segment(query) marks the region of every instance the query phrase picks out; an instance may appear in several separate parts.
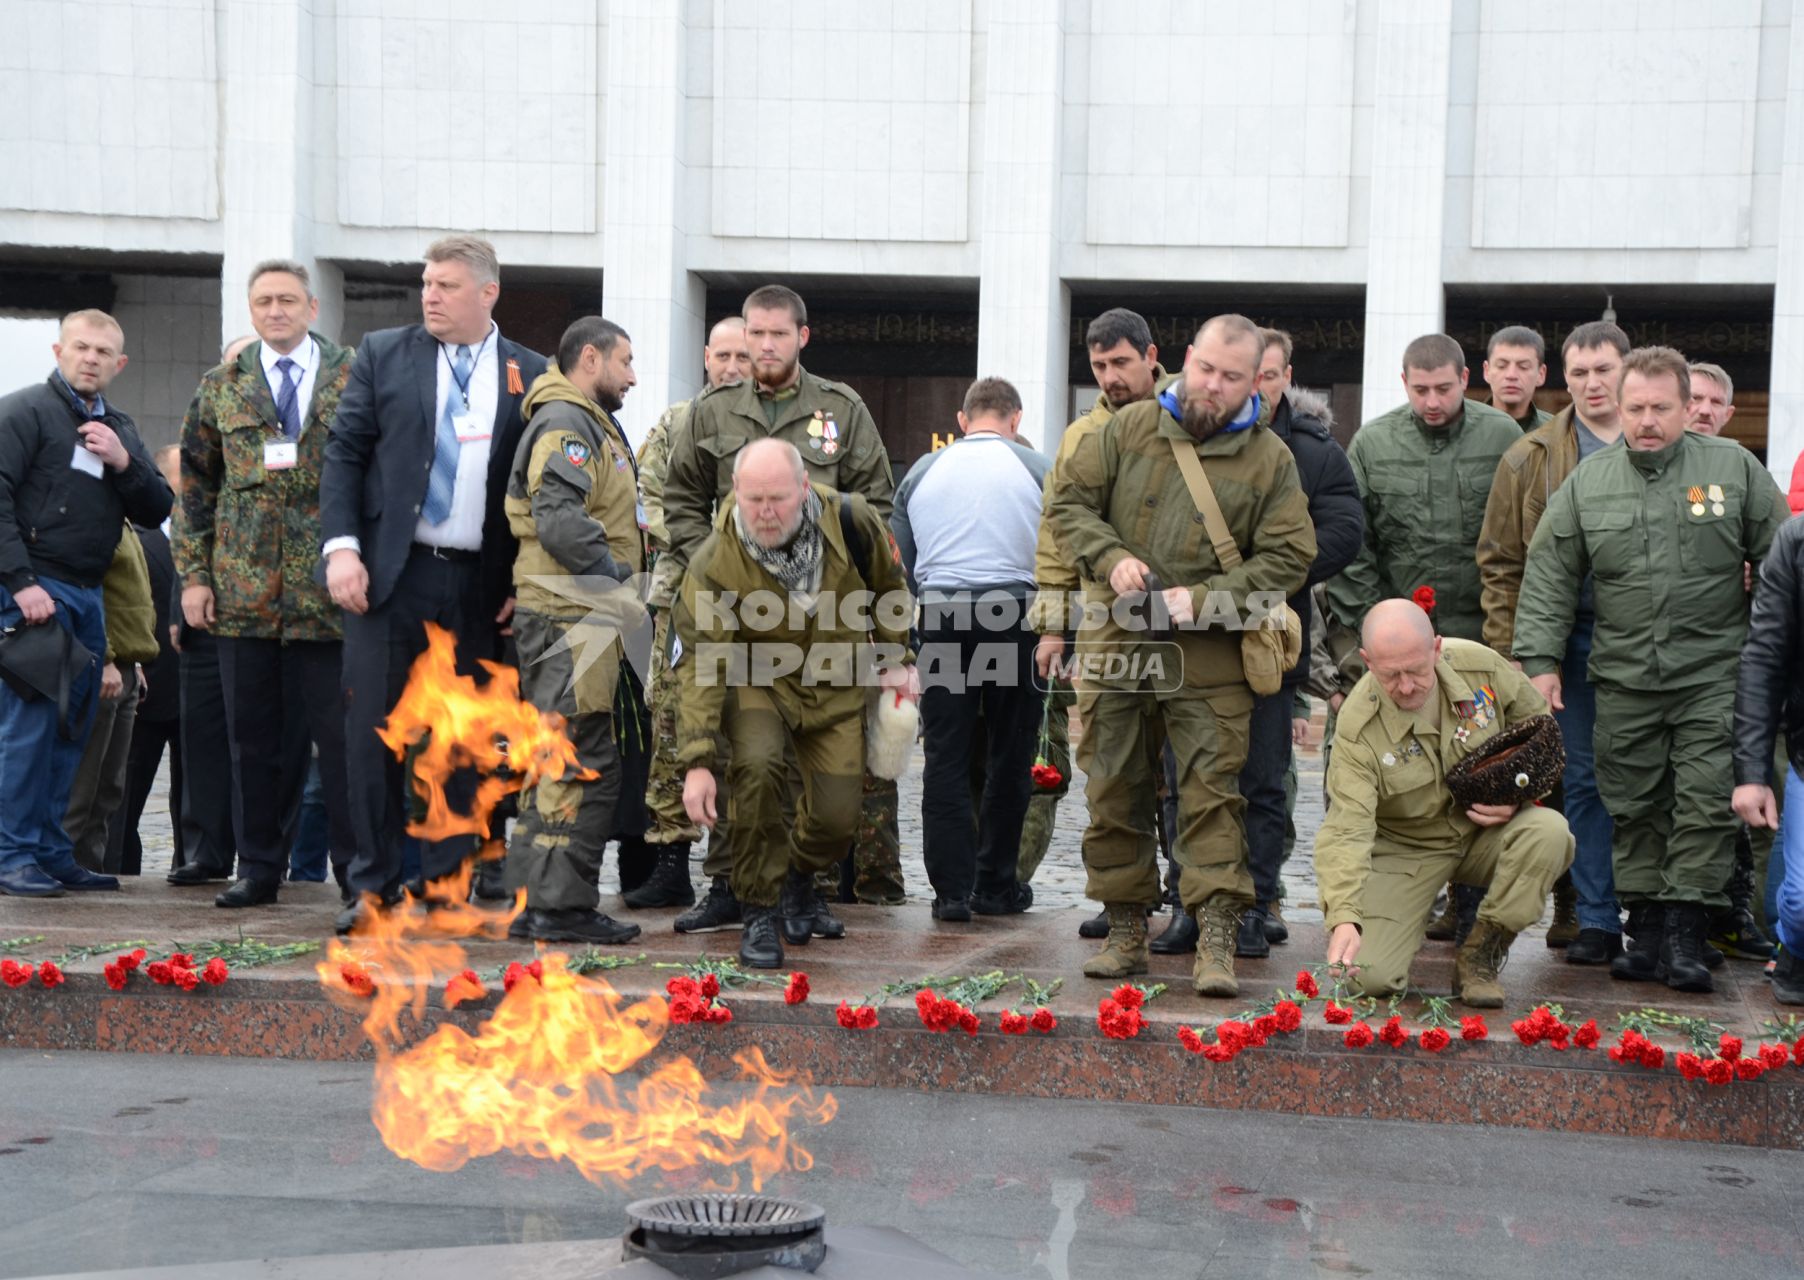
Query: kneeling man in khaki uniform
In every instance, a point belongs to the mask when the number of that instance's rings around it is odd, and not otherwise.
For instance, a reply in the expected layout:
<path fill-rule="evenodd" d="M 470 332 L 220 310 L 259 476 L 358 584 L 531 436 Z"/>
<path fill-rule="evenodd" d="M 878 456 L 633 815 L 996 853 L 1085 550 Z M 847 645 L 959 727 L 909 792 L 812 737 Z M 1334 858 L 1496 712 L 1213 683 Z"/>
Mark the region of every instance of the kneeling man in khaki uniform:
<path fill-rule="evenodd" d="M 1494 1009 L 1505 1004 L 1498 974 L 1516 934 L 1540 918 L 1554 882 L 1572 862 L 1575 843 L 1561 814 L 1532 804 L 1458 807 L 1445 784 L 1447 771 L 1510 725 L 1548 712 L 1547 704 L 1527 679 L 1494 651 L 1475 642 L 1437 637 L 1426 613 L 1410 600 L 1392 599 L 1373 606 L 1363 623 L 1361 656 L 1368 667 L 1341 709 L 1326 781 L 1329 809 L 1316 841 L 1316 870 L 1329 937 L 1327 960 L 1356 970 L 1355 984 L 1368 995 L 1404 991 L 1437 892 L 1446 881 L 1487 887 L 1476 925 L 1456 956 L 1454 994 L 1469 1006 Z"/>

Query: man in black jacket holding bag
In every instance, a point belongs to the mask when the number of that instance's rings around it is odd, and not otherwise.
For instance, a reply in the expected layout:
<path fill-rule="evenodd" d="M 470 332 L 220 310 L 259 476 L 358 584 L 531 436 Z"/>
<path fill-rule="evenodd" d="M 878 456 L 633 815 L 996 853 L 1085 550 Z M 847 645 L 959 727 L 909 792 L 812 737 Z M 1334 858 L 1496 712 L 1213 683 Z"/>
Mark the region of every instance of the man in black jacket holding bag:
<path fill-rule="evenodd" d="M 16 668 L 0 684 L 0 893 L 48 898 L 72 889 L 117 889 L 118 880 L 80 868 L 57 828 L 63 818 L 94 712 L 99 658 L 107 650 L 100 583 L 117 546 L 124 519 L 152 526 L 170 512 L 173 497 L 148 455 L 131 420 L 105 401 L 104 391 L 126 364 L 121 326 L 105 312 L 86 310 L 65 316 L 55 346 L 57 368 L 45 382 L 0 399 L 0 630 L 20 632 L 0 645 L 0 666 Z M 61 625 L 90 655 L 70 674 L 65 724 L 56 699 L 25 691 L 20 650 L 40 638 L 23 632 L 47 624 Z"/>

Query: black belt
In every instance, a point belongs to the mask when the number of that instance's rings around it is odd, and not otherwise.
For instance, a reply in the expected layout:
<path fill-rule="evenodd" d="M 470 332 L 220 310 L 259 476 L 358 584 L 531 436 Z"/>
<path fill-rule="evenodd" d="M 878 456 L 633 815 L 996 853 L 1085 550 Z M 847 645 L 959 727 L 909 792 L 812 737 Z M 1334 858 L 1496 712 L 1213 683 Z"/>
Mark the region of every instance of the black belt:
<path fill-rule="evenodd" d="M 412 552 L 430 556 L 450 563 L 467 564 L 475 564 L 481 560 L 480 552 L 460 549 L 442 547 L 416 542 L 412 544 Z"/>

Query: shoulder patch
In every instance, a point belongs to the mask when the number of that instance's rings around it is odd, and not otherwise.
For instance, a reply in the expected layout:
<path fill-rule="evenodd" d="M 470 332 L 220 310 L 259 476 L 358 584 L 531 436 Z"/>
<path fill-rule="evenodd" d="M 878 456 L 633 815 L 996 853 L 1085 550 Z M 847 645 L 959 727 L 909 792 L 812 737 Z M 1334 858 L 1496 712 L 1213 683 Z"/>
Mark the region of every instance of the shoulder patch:
<path fill-rule="evenodd" d="M 586 465 L 591 455 L 588 445 L 573 436 L 566 438 L 562 444 L 562 451 L 565 458 L 572 465 L 580 468 Z"/>

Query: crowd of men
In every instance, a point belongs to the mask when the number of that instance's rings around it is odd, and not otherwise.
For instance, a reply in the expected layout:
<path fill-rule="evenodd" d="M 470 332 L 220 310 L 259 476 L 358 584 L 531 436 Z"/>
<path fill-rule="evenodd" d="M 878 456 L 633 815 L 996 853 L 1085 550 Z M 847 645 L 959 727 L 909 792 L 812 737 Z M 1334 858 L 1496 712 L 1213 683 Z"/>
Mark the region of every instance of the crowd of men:
<path fill-rule="evenodd" d="M 1099 947 L 1084 974 L 1112 981 L 1148 971 L 1149 952 L 1192 953 L 1198 995 L 1236 995 L 1235 961 L 1288 942 L 1281 869 L 1294 841 L 1295 745 L 1308 737 L 1311 695 L 1327 702 L 1327 815 L 1312 850 L 1331 960 L 1372 995 L 1403 990 L 1425 939 L 1455 942 L 1455 996 L 1475 1007 L 1500 1007 L 1506 954 L 1553 900 L 1549 945 L 1622 979 L 1707 991 L 1725 955 L 1768 962 L 1779 998 L 1804 1002 L 1804 822 L 1775 833 L 1804 761 L 1804 532 L 1760 462 L 1720 433 L 1734 411 L 1730 375 L 1596 321 L 1567 333 L 1558 356 L 1571 404 L 1552 415 L 1536 405 L 1548 352 L 1526 326 L 1493 333 L 1483 367 L 1492 402 L 1469 399 L 1466 353 L 1444 333 L 1416 338 L 1401 355 L 1404 402 L 1339 445 L 1326 399 L 1292 383 L 1290 336 L 1229 313 L 1207 321 L 1169 372 L 1142 316 L 1114 308 L 1085 333 L 1099 397 L 1047 456 L 1022 437 L 1022 397 L 1000 376 L 976 379 L 957 414 L 960 435 L 894 481 L 883 439 L 856 391 L 806 371 L 807 306 L 790 288 L 765 285 L 707 334 L 702 394 L 669 408 L 636 452 L 615 417 L 635 385 L 630 334 L 599 315 L 574 321 L 549 359 L 505 337 L 494 321 L 501 268 L 485 240 L 455 234 L 425 251 L 420 323 L 368 334 L 354 352 L 314 331 L 319 306 L 303 264 L 263 261 L 246 282 L 254 330 L 201 379 L 176 445 L 152 458 L 107 389 L 126 362 L 124 333 L 98 310 L 64 318 L 49 379 L 0 404 L 0 892 L 27 897 L 112 889 L 142 867 L 136 827 L 166 748 L 176 837 L 171 884 L 219 888 L 225 910 L 277 903 L 284 880 L 334 876 L 344 900 L 338 930 L 455 892 L 523 904 L 510 927 L 519 940 L 625 943 L 641 929 L 600 909 L 604 850 L 615 845 L 624 911 L 680 907 L 679 933 L 739 928 L 744 964 L 779 968 L 789 949 L 845 935 L 835 902 L 903 902 L 892 735 L 922 736 L 922 856 L 940 926 L 1024 912 L 1071 774 L 1072 715 L 1090 815 L 1081 846 Z M 582 769 L 533 785 L 480 836 L 420 839 L 412 761 L 379 738 L 431 625 L 451 633 L 461 670 L 512 663 L 527 701 L 561 717 Z M 1564 753 L 1543 787 L 1524 770 L 1480 800 L 1454 786 L 1503 734 Z M 467 810 L 478 779 L 457 776 L 448 801 Z"/>

